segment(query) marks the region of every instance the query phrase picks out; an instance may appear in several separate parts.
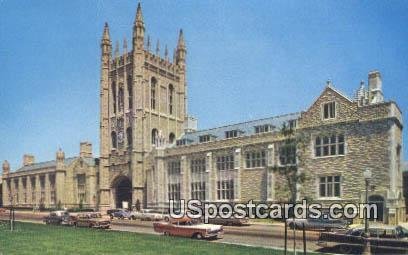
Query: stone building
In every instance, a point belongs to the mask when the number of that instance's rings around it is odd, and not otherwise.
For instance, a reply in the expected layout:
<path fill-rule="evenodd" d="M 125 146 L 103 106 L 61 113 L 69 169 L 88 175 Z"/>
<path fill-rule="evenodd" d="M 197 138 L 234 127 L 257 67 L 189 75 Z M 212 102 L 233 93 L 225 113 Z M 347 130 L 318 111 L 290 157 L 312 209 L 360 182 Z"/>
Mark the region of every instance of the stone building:
<path fill-rule="evenodd" d="M 305 111 L 209 129 L 196 131 L 197 121 L 187 114 L 186 49 L 183 33 L 180 29 L 177 46 L 171 61 L 167 46 L 161 55 L 159 41 L 152 53 L 150 38 L 145 35 L 145 27 L 141 8 L 138 4 L 134 23 L 131 47 L 124 40 L 122 53 L 117 42 L 113 53 L 108 24 L 104 28 L 101 43 L 100 116 L 100 158 L 94 159 L 90 153 L 90 144 L 82 143 L 80 157 L 65 158 L 61 151 L 57 152 L 56 160 L 35 164 L 33 157 L 25 156 L 23 168 L 11 173 L 7 161 L 3 162 L 3 203 L 29 207 L 41 204 L 51 207 L 60 202 L 67 207 L 77 207 L 82 202 L 85 206 L 96 207 L 103 211 L 109 208 L 121 207 L 127 204 L 138 207 L 163 208 L 167 206 L 169 199 L 188 199 L 192 198 L 216 202 L 227 201 L 233 203 L 251 200 L 271 202 L 289 201 L 290 197 L 287 181 L 277 168 L 296 166 L 305 177 L 304 181 L 296 185 L 298 199 L 306 198 L 327 205 L 334 202 L 345 203 L 363 201 L 364 185 L 363 171 L 369 168 L 373 173 L 370 190 L 370 201 L 379 205 L 381 209 L 381 219 L 386 222 L 398 222 L 404 219 L 405 209 L 402 194 L 402 124 L 401 111 L 394 101 L 384 101 L 381 76 L 378 70 L 368 73 L 368 89 L 362 83 L 353 99 L 340 92 L 329 82 L 319 97 Z M 284 124 L 303 136 L 303 151 L 282 146 L 286 139 L 279 130 Z"/>
<path fill-rule="evenodd" d="M 65 207 L 69 208 L 82 206 L 86 207 L 95 208 L 97 200 L 98 170 L 97 159 L 92 157 L 92 148 L 91 144 L 87 142 L 80 143 L 80 154 L 76 157 L 65 158 L 64 152 L 59 149 L 56 153 L 56 159 L 51 161 L 36 163 L 33 155 L 24 155 L 22 167 L 13 172 L 10 172 L 10 164 L 6 161 L 3 162 L 3 186 L 2 193 L 4 206 L 11 206 L 21 208 L 50 208 Z"/>

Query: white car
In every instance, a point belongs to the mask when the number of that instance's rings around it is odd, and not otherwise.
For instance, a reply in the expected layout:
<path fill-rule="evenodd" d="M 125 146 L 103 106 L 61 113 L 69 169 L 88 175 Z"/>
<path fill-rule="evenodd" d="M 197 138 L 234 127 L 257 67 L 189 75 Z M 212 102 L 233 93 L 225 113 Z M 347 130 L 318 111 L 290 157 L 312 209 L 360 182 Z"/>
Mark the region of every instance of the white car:
<path fill-rule="evenodd" d="M 167 215 L 158 211 L 156 211 L 152 209 L 143 209 L 139 211 L 132 211 L 129 218 L 133 220 L 138 219 L 142 220 L 143 221 L 160 221 L 169 217 L 166 217 Z"/>

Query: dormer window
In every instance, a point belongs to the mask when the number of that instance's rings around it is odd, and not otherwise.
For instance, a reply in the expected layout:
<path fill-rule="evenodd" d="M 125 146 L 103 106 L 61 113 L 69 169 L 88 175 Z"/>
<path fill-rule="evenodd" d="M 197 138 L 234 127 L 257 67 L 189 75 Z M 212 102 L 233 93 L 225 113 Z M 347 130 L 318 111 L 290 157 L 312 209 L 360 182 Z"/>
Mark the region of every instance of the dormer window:
<path fill-rule="evenodd" d="M 336 116 L 336 103 L 334 102 L 328 102 L 330 103 L 325 103 L 323 106 L 323 119 L 334 119 Z"/>
<path fill-rule="evenodd" d="M 253 127 L 255 128 L 255 132 L 256 134 L 260 133 L 264 133 L 272 131 L 273 128 L 274 127 L 268 124 L 264 124 L 266 125 L 261 125 Z"/>
<path fill-rule="evenodd" d="M 211 139 L 210 135 L 202 135 L 200 136 L 199 137 L 199 142 L 202 143 L 209 142 Z"/>
<path fill-rule="evenodd" d="M 238 136 L 238 130 L 229 130 L 231 131 L 227 131 L 225 132 L 225 136 L 228 140 L 228 138 L 233 138 Z"/>

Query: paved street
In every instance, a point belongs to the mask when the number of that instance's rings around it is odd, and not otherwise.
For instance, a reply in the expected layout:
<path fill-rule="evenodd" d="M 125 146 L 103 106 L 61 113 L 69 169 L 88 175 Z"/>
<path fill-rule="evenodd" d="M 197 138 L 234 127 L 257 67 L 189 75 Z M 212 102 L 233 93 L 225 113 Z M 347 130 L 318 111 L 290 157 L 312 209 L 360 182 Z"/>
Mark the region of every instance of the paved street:
<path fill-rule="evenodd" d="M 214 240 L 210 242 L 218 242 L 252 246 L 284 248 L 284 228 L 282 224 L 276 223 L 278 224 L 254 224 L 250 226 L 244 226 L 240 227 L 236 226 L 224 226 L 225 234 L 223 239 Z M 112 223 L 111 228 L 112 230 L 151 234 L 156 234 L 152 227 L 152 222 L 146 221 L 115 220 Z M 40 223 L 42 218 L 48 214 L 44 213 L 20 212 L 16 212 L 16 220 L 28 221 Z M 313 232 L 307 231 L 306 235 L 307 237 L 307 251 L 323 251 L 315 244 L 318 237 L 318 232 Z M 296 231 L 296 246 L 299 251 L 303 249 L 302 235 L 301 231 Z M 288 248 L 292 250 L 294 246 L 293 235 L 293 231 L 288 229 Z M 8 215 L 2 214 L 4 215 L 0 215 L 0 219 L 6 219 Z"/>

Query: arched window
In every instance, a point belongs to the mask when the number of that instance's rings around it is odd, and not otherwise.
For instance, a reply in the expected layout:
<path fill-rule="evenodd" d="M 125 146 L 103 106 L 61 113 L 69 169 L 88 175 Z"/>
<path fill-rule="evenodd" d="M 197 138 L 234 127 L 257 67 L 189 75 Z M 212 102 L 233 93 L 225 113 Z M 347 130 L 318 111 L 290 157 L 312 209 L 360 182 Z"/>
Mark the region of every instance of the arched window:
<path fill-rule="evenodd" d="M 175 134 L 174 133 L 170 133 L 169 136 L 169 143 L 172 144 L 174 143 L 175 139 Z"/>
<path fill-rule="evenodd" d="M 131 147 L 133 143 L 132 130 L 131 126 L 130 128 L 129 126 L 126 131 L 127 139 L 128 146 Z"/>
<path fill-rule="evenodd" d="M 112 148 L 117 148 L 117 139 L 116 132 L 114 131 L 112 131 L 111 136 L 112 144 Z"/>
<path fill-rule="evenodd" d="M 151 107 L 152 109 L 156 109 L 156 86 L 157 82 L 156 78 L 152 77 L 151 80 Z"/>
<path fill-rule="evenodd" d="M 124 92 L 122 86 L 121 88 L 120 86 L 118 95 L 119 111 L 122 112 L 123 112 L 124 108 Z"/>
<path fill-rule="evenodd" d="M 168 96 L 169 96 L 168 100 L 169 108 L 169 114 L 172 115 L 173 113 L 173 109 L 174 93 L 174 88 L 172 84 L 170 84 L 169 87 L 169 92 Z"/>
<path fill-rule="evenodd" d="M 152 128 L 151 137 L 151 142 L 154 146 L 156 144 L 158 137 L 158 131 L 155 127 L 153 130 Z"/>
<path fill-rule="evenodd" d="M 129 109 L 132 109 L 133 107 L 133 94 L 132 77 L 133 76 L 129 75 L 127 81 L 128 97 Z"/>
<path fill-rule="evenodd" d="M 116 113 L 116 83 L 114 82 L 113 81 L 111 86 L 112 94 L 112 98 L 113 108 L 113 112 Z"/>

